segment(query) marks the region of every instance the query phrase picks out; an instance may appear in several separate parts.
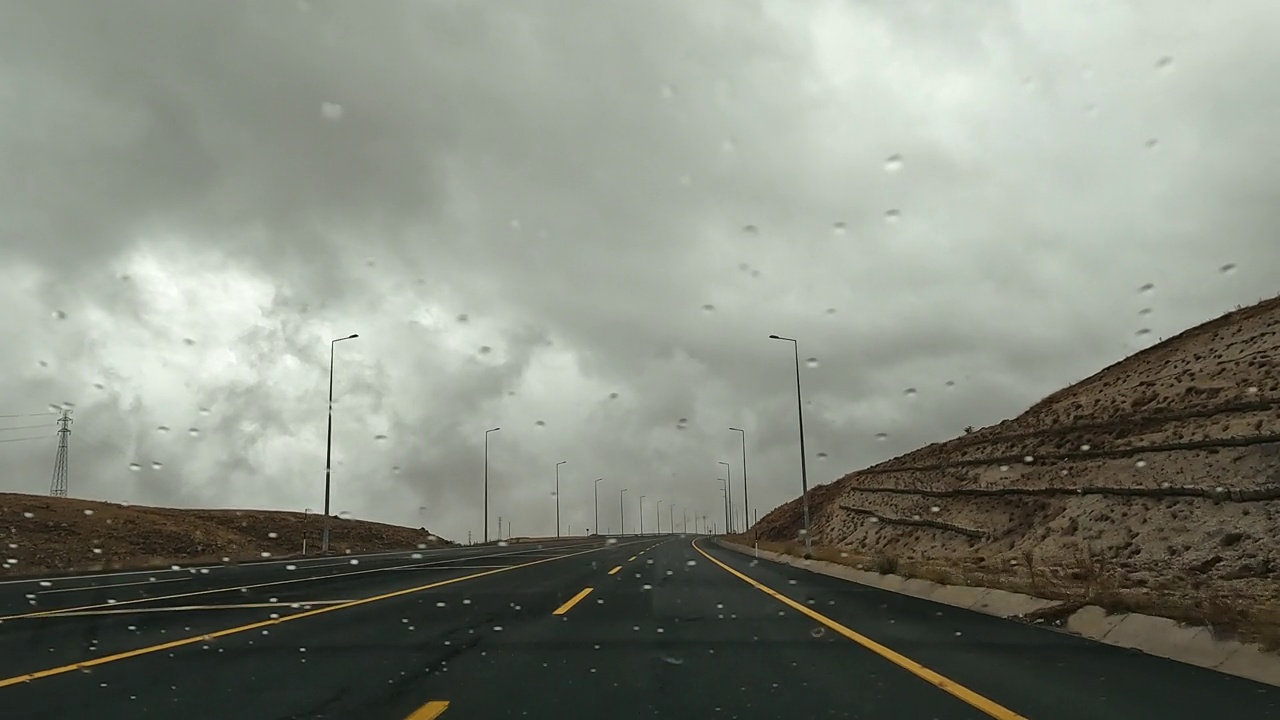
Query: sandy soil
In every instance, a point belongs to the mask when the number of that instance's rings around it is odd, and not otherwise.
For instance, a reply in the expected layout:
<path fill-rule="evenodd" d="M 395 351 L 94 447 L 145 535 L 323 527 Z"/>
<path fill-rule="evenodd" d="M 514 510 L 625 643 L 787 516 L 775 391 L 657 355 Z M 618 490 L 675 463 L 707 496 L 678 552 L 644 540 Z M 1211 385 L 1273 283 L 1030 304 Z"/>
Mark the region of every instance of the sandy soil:
<path fill-rule="evenodd" d="M 1280 301 L 1278 297 L 1228 314 L 1143 351 L 1045 399 L 1015 418 L 925 447 L 811 490 L 814 542 L 844 561 L 953 581 L 1027 591 L 1075 602 L 1090 601 L 1118 610 L 1137 610 L 1212 626 L 1280 647 L 1280 350 Z M 794 500 L 763 517 L 755 528 L 762 539 L 789 544 L 800 538 L 800 503 Z"/>

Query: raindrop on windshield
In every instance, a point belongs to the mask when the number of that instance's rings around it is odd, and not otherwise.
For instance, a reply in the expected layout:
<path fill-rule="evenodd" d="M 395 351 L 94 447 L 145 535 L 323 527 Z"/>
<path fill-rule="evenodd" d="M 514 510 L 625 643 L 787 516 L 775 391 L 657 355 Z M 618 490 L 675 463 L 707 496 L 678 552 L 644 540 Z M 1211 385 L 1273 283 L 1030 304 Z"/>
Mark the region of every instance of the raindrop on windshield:
<path fill-rule="evenodd" d="M 884 163 L 884 170 L 891 172 L 902 170 L 904 163 L 902 156 L 898 154 L 894 154 L 887 157 Z"/>
<path fill-rule="evenodd" d="M 913 397 L 918 394 L 918 390 L 914 387 L 910 387 L 904 390 L 903 394 L 908 397 Z"/>
<path fill-rule="evenodd" d="M 1223 265 L 1219 269 L 1221 273 L 1226 274 L 1231 274 L 1235 272 L 1238 266 L 1234 263 L 1228 263 Z"/>
<path fill-rule="evenodd" d="M 321 115 L 327 120 L 335 121 L 341 119 L 345 111 L 344 107 L 340 104 L 335 102 L 327 101 L 321 104 Z"/>
<path fill-rule="evenodd" d="M 806 365 L 810 368 L 814 368 L 818 367 L 819 363 L 818 359 L 814 357 L 806 358 Z"/>
<path fill-rule="evenodd" d="M 884 214 L 885 220 L 890 223 L 897 223 L 901 218 L 901 214 L 899 210 L 895 209 L 889 209 Z"/>

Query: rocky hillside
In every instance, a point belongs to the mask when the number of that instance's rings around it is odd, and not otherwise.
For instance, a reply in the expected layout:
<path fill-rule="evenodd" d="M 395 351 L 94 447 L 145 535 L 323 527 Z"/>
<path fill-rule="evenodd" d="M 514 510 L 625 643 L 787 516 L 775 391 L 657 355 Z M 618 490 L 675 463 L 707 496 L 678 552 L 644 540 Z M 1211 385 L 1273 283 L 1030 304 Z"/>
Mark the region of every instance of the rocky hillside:
<path fill-rule="evenodd" d="M 318 552 L 323 516 L 283 511 L 180 509 L 124 505 L 66 498 L 0 493 L 0 579 L 26 574 L 63 571 L 165 566 L 175 563 L 240 561 L 300 555 L 305 536 L 309 555 Z M 338 553 L 401 550 L 450 544 L 427 531 L 367 521 L 333 518 L 330 549 Z"/>
<path fill-rule="evenodd" d="M 1067 600 L 1142 611 L 1228 628 L 1273 644 L 1280 643 L 1280 297 L 1227 314 L 1138 353 L 1042 400 L 1018 417 L 913 451 L 810 491 L 816 545 L 861 564 L 948 581 L 1002 587 Z M 756 528 L 762 540 L 795 542 L 802 526 L 799 501 L 793 501 L 762 517 Z"/>

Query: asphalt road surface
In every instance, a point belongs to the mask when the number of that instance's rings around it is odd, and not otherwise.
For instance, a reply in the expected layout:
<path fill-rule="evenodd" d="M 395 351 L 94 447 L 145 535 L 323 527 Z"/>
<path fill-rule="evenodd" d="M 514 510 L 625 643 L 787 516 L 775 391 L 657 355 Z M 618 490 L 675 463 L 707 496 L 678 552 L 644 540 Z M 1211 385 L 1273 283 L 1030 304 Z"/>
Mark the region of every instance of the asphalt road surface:
<path fill-rule="evenodd" d="M 718 547 L 707 538 L 670 536 L 463 548 L 383 555 L 0 583 L 0 718 L 253 718 L 471 719 L 478 718 L 1024 718 L 1074 720 L 1280 717 L 1280 688 L 771 563 Z"/>

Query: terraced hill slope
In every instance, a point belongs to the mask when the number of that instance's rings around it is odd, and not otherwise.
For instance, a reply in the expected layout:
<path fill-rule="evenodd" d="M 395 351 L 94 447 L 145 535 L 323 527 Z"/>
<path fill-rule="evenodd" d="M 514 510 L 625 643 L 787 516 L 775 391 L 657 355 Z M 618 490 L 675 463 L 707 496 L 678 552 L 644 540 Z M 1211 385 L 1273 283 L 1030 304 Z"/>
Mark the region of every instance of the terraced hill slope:
<path fill-rule="evenodd" d="M 814 541 L 824 553 L 848 562 L 946 581 L 1006 588 L 1120 609 L 1132 609 L 1235 630 L 1254 639 L 1280 643 L 1280 297 L 1227 314 L 1138 353 L 1040 401 L 1018 417 L 907 453 L 811 490 Z M 761 539 L 794 544 L 803 525 L 798 499 L 763 516 L 755 528 Z"/>

